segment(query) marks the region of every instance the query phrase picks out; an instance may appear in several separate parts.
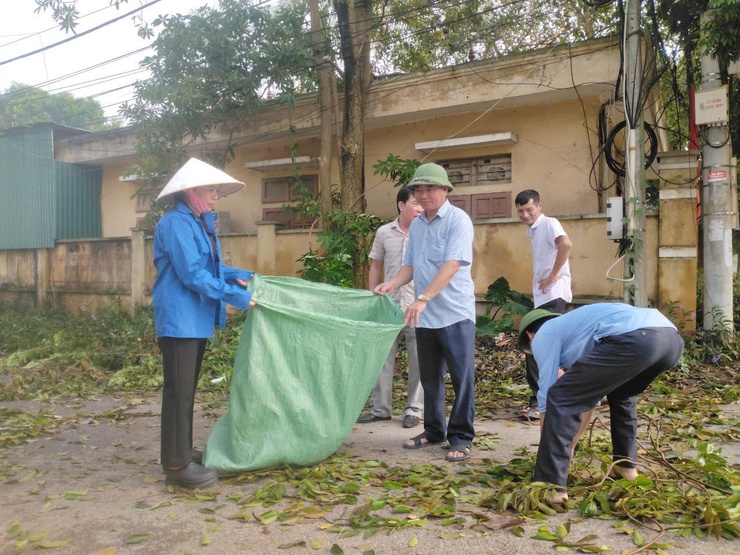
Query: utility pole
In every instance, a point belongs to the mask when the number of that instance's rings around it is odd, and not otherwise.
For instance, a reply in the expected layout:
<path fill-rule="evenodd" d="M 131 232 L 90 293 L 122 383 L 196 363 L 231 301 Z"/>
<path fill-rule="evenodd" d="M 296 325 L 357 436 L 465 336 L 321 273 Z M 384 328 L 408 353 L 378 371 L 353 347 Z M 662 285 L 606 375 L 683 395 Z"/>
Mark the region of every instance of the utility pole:
<path fill-rule="evenodd" d="M 730 176 L 731 148 L 727 112 L 727 90 L 722 84 L 718 60 L 706 54 L 701 57 L 701 89 L 697 94 L 697 106 L 696 123 L 702 128 L 702 176 L 701 199 L 703 235 L 704 269 L 703 316 L 704 330 L 712 330 L 727 326 L 733 330 L 733 265 L 732 236 L 735 212 L 738 206 L 733 206 Z M 711 11 L 702 15 L 702 26 L 712 18 Z"/>
<path fill-rule="evenodd" d="M 624 295 L 625 301 L 639 307 L 647 307 L 647 266 L 645 245 L 646 235 L 646 198 L 644 182 L 644 151 L 642 101 L 643 71 L 641 45 L 642 40 L 641 27 L 641 0 L 626 0 L 625 5 L 625 37 L 626 47 L 623 54 L 624 80 L 624 91 L 623 98 L 626 122 L 625 135 L 625 200 L 627 223 L 627 235 L 631 243 L 626 260 L 627 275 L 631 272 L 633 279 L 630 287 L 625 288 Z"/>
<path fill-rule="evenodd" d="M 331 98 L 330 72 L 333 71 L 328 61 L 328 50 L 325 46 L 325 42 L 322 35 L 323 27 L 319 9 L 318 0 L 309 0 L 314 63 L 317 68 L 320 86 L 321 136 L 319 159 L 319 186 L 322 210 L 326 213 L 330 212 L 332 208 L 331 169 L 332 143 L 332 121 Z"/>

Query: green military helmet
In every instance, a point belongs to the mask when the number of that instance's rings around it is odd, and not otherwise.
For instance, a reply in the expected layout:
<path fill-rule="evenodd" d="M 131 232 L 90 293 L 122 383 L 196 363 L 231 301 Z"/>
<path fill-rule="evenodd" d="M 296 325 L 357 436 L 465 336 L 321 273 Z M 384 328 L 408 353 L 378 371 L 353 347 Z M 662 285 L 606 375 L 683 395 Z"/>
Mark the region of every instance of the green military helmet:
<path fill-rule="evenodd" d="M 531 354 L 530 342 L 526 332 L 530 326 L 541 320 L 554 318 L 561 315 L 544 309 L 534 309 L 526 314 L 522 319 L 520 323 L 518 345 L 519 349 L 528 354 Z"/>
<path fill-rule="evenodd" d="M 431 185 L 444 186 L 448 188 L 448 191 L 452 191 L 454 187 L 449 180 L 446 170 L 440 165 L 433 163 L 428 163 L 422 165 L 417 168 L 412 179 L 407 186 L 413 190 L 416 186 L 423 185 Z"/>

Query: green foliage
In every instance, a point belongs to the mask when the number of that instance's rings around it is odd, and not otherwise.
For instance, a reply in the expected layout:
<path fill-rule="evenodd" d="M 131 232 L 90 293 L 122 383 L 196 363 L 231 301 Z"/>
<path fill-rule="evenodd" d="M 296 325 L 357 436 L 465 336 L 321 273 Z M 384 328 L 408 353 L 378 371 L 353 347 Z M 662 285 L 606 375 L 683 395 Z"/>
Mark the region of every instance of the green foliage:
<path fill-rule="evenodd" d="M 378 25 L 374 33 L 374 70 L 379 73 L 427 71 L 431 69 L 465 63 L 472 59 L 489 59 L 524 50 L 550 47 L 555 44 L 601 36 L 613 30 L 615 10 L 613 6 L 598 11 L 586 7 L 581 0 L 562 0 L 558 2 L 547 0 L 527 0 L 516 2 L 502 2 L 491 0 L 475 0 L 457 3 L 429 3 L 422 0 L 403 0 L 391 3 L 377 3 L 376 14 L 384 25 Z"/>
<path fill-rule="evenodd" d="M 76 98 L 71 94 L 66 92 L 50 94 L 42 89 L 14 82 L 0 96 L 0 128 L 7 128 L 38 123 L 54 123 L 67 126 L 96 131 L 118 127 L 118 123 L 107 123 L 102 107 L 99 102 L 93 99 Z"/>
<path fill-rule="evenodd" d="M 0 430 L 0 447 L 5 447 L 19 445 L 34 441 L 41 435 L 56 433 L 59 425 L 59 419 L 50 414 L 50 411 L 41 409 L 36 414 L 29 414 L 25 413 L 19 409 L 0 407 L 0 421 L 4 423 Z"/>
<path fill-rule="evenodd" d="M 321 246 L 319 250 L 311 250 L 298 259 L 303 265 L 300 275 L 307 280 L 346 287 L 362 287 L 357 278 L 357 269 L 366 265 L 374 233 L 382 222 L 377 216 L 361 213 L 333 211 L 322 217 L 323 228 L 318 234 L 318 240 Z"/>
<path fill-rule="evenodd" d="M 698 42 L 699 51 L 703 54 L 709 54 L 726 63 L 740 58 L 740 26 L 738 22 L 740 18 L 740 2 L 736 0 L 709 0 L 708 5 L 712 17 L 701 30 L 701 37 Z"/>
<path fill-rule="evenodd" d="M 115 391 L 145 391 L 159 388 L 162 384 L 161 355 L 157 346 L 151 306 L 139 306 L 132 314 L 121 307 L 112 307 L 92 316 L 72 315 L 56 305 L 27 310 L 5 305 L 0 312 L 0 367 L 10 378 L 0 383 L 0 400 L 27 399 L 46 399 L 55 395 L 76 396 L 83 397 Z M 217 331 L 207 345 L 201 375 L 201 385 L 213 390 L 228 390 L 235 356 L 246 312 L 241 312 L 229 318 L 226 329 Z M 212 385 L 212 378 L 227 378 Z"/>
<path fill-rule="evenodd" d="M 233 158 L 235 145 L 229 138 L 247 123 L 262 104 L 265 91 L 276 91 L 279 96 L 315 89 L 310 35 L 307 31 L 307 4 L 300 2 L 287 2 L 273 6 L 230 0 L 222 0 L 217 8 L 203 7 L 191 15 L 173 14 L 156 19 L 151 25 L 160 31 L 152 46 L 154 53 L 143 60 L 142 66 L 150 71 L 151 77 L 135 84 L 135 100 L 123 105 L 121 114 L 133 123 L 140 163 L 131 173 L 147 177 L 147 186 L 156 187 L 187 157 L 186 150 L 198 139 L 206 140 L 211 133 L 218 132 L 226 138 L 218 147 L 204 148 L 200 156 L 220 168 Z"/>
<path fill-rule="evenodd" d="M 507 280 L 502 276 L 489 285 L 485 298 L 487 303 L 485 315 L 478 317 L 477 331 L 478 335 L 494 335 L 511 330 L 513 326 L 513 316 L 525 314 L 534 308 L 533 302 L 522 293 L 511 289 Z M 496 319 L 500 311 L 502 313 L 500 319 Z"/>
<path fill-rule="evenodd" d="M 147 307 L 138 307 L 133 316 L 120 306 L 113 307 L 93 316 L 73 316 L 56 305 L 45 308 L 21 311 L 5 306 L 0 317 L 0 348 L 6 355 L 0 360 L 0 364 L 11 369 L 11 381 L 0 386 L 0 399 L 9 399 L 29 397 L 44 398 L 51 394 L 63 392 L 67 395 L 88 396 L 112 387 L 125 386 L 134 387 L 142 385 L 139 380 L 125 380 L 120 373 L 134 373 L 143 377 L 158 376 L 150 386 L 161 384 L 151 309 Z"/>
<path fill-rule="evenodd" d="M 77 8 L 76 1 L 64 0 L 36 0 L 36 6 L 34 13 L 46 12 L 48 9 L 51 13 L 52 19 L 57 23 L 62 31 L 74 33 L 79 17 L 79 11 Z M 109 0 L 109 4 L 115 6 L 118 10 L 121 5 L 128 2 L 128 0 Z"/>
<path fill-rule="evenodd" d="M 688 84 L 700 86 L 701 80 L 700 59 L 702 55 L 709 54 L 718 58 L 722 66 L 740 55 L 740 27 L 736 24 L 740 18 L 740 3 L 736 0 L 660 0 L 657 13 L 661 26 L 662 41 L 666 46 L 664 56 L 675 58 L 676 64 L 672 71 L 664 74 L 661 89 L 667 98 L 666 115 L 669 128 L 676 134 L 671 137 L 671 145 L 676 148 L 686 148 L 688 144 Z M 737 99 L 740 88 L 737 78 L 729 81 L 730 89 L 730 129 L 733 134 L 733 153 L 737 153 L 738 141 L 734 140 L 740 128 L 740 103 Z M 700 19 L 709 10 L 714 10 L 715 18 L 702 29 Z"/>
<path fill-rule="evenodd" d="M 711 314 L 716 327 L 711 330 L 703 330 L 703 313 L 704 283 L 703 276 L 700 272 L 697 282 L 696 332 L 690 333 L 684 333 L 685 349 L 681 367 L 686 368 L 696 364 L 707 364 L 723 366 L 737 363 L 740 359 L 740 336 L 737 332 L 740 328 L 740 274 L 733 274 L 733 298 L 734 332 L 728 318 L 717 309 Z M 674 303 L 669 303 L 669 315 L 681 332 L 682 328 L 681 322 L 695 315 L 686 315 L 681 307 L 676 307 Z"/>
<path fill-rule="evenodd" d="M 393 181 L 395 187 L 407 185 L 411 180 L 415 171 L 421 163 L 415 159 L 405 159 L 390 153 L 387 158 L 383 160 L 378 160 L 373 166 L 373 174 L 382 176 Z"/>

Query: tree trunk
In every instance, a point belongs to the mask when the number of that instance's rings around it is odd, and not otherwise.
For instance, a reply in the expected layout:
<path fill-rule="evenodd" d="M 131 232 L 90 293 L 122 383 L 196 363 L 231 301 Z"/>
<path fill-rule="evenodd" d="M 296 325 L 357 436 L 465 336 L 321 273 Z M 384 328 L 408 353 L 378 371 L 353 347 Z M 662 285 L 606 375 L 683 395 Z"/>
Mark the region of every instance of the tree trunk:
<path fill-rule="evenodd" d="M 334 0 L 341 42 L 341 51 L 344 64 L 344 110 L 342 143 L 340 155 L 341 207 L 345 211 L 364 212 L 366 205 L 364 194 L 364 126 L 366 94 L 371 81 L 370 58 L 370 30 L 372 23 L 372 0 Z"/>
<path fill-rule="evenodd" d="M 333 70 L 328 60 L 328 49 L 323 38 L 323 29 L 319 9 L 318 0 L 310 0 L 310 12 L 314 61 L 318 71 L 320 92 L 321 130 L 319 161 L 319 184 L 322 212 L 327 214 L 332 208 L 331 165 L 332 147 L 332 118 L 330 80 L 330 74 Z"/>

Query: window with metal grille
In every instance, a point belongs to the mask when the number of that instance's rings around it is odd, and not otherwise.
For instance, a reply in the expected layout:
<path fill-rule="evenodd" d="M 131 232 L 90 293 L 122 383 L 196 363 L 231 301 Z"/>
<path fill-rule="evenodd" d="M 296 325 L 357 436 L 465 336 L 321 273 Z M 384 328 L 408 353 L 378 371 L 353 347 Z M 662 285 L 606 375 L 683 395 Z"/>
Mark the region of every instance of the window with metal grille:
<path fill-rule="evenodd" d="M 143 188 L 141 188 L 137 193 L 135 197 L 135 212 L 140 213 L 145 212 L 149 212 L 151 204 L 155 200 L 159 193 L 159 190 L 154 190 Z"/>
<path fill-rule="evenodd" d="M 318 181 L 316 175 L 302 175 L 298 184 L 294 176 L 275 178 L 268 178 L 263 180 L 262 197 L 263 203 L 286 202 L 294 201 L 300 199 L 300 191 L 301 187 L 307 191 L 310 195 L 316 195 L 318 192 Z"/>
<path fill-rule="evenodd" d="M 301 198 L 301 187 L 314 198 L 318 195 L 318 180 L 316 175 L 300 176 L 300 184 L 296 184 L 294 176 L 263 179 L 263 193 L 262 197 L 263 203 L 283 203 L 283 205 L 263 207 L 262 216 L 263 221 L 276 221 L 282 223 L 286 229 L 301 229 L 310 226 L 315 220 L 300 213 L 287 203 L 296 202 Z"/>
<path fill-rule="evenodd" d="M 511 217 L 511 191 L 470 194 L 460 194 L 466 187 L 511 184 L 511 153 L 492 156 L 451 160 L 444 160 L 437 162 L 446 169 L 449 178 L 455 189 L 448 198 L 452 204 L 462 209 L 474 219 L 507 218 Z"/>
<path fill-rule="evenodd" d="M 444 160 L 437 162 L 447 170 L 449 179 L 455 187 L 478 186 L 505 184 L 511 183 L 511 172 L 512 168 L 511 153 L 498 155 L 475 158 Z"/>

